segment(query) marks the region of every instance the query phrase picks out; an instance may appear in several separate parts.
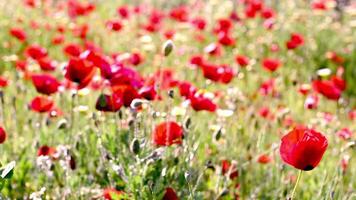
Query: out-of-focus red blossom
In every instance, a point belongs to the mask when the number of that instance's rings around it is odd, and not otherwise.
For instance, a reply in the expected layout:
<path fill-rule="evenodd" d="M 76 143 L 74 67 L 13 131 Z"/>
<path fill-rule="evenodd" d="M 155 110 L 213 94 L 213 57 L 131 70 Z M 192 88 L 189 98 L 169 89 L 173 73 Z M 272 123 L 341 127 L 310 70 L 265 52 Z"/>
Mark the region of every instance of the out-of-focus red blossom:
<path fill-rule="evenodd" d="M 138 92 L 139 96 L 147 100 L 151 101 L 156 99 L 160 97 L 157 96 L 157 92 L 154 86 L 145 86 L 141 88 L 140 89 Z"/>
<path fill-rule="evenodd" d="M 230 17 L 229 18 L 234 21 L 237 22 L 241 21 L 241 19 L 237 13 L 237 12 L 232 11 L 230 14 Z"/>
<path fill-rule="evenodd" d="M 204 57 L 201 55 L 193 55 L 190 60 L 190 64 L 198 66 L 203 66 L 203 65 L 205 61 L 204 62 Z"/>
<path fill-rule="evenodd" d="M 257 161 L 262 164 L 267 164 L 271 162 L 272 160 L 272 158 L 267 154 L 263 154 L 259 156 Z"/>
<path fill-rule="evenodd" d="M 202 67 L 204 77 L 211 80 L 216 82 L 220 82 L 226 84 L 230 82 L 233 78 L 235 74 L 234 70 L 230 67 L 226 65 L 217 66 L 213 64 L 211 64 L 205 63 Z"/>
<path fill-rule="evenodd" d="M 180 7 L 173 8 L 170 12 L 169 14 L 171 18 L 180 22 L 187 22 L 189 19 L 189 14 L 188 7 L 186 6 L 178 6 Z"/>
<path fill-rule="evenodd" d="M 222 18 L 217 21 L 217 23 L 214 28 L 214 33 L 218 33 L 216 34 L 223 33 L 229 33 L 229 31 L 233 28 L 233 24 L 231 20 L 227 18 Z"/>
<path fill-rule="evenodd" d="M 8 86 L 9 81 L 8 80 L 8 79 L 2 76 L 0 76 L 0 88 L 6 88 L 4 87 Z"/>
<path fill-rule="evenodd" d="M 246 67 L 249 63 L 249 58 L 247 56 L 241 55 L 237 55 L 235 58 L 236 63 L 240 66 L 242 67 Z"/>
<path fill-rule="evenodd" d="M 32 75 L 32 80 L 33 84 L 38 92 L 44 94 L 49 95 L 57 92 L 58 88 L 60 85 L 60 84 L 56 78 L 51 75 L 47 74 L 36 74 Z"/>
<path fill-rule="evenodd" d="M 218 42 L 223 45 L 226 46 L 234 46 L 235 44 L 235 40 L 229 33 L 221 32 L 218 35 Z"/>
<path fill-rule="evenodd" d="M 271 112 L 269 108 L 267 107 L 263 107 L 259 110 L 258 114 L 259 112 L 259 116 L 261 116 L 263 118 L 268 118 L 271 114 Z"/>
<path fill-rule="evenodd" d="M 69 44 L 68 44 L 63 48 L 63 52 L 68 56 L 79 57 L 82 51 L 82 47 L 81 49 L 80 45 L 72 43 L 71 43 Z"/>
<path fill-rule="evenodd" d="M 260 86 L 259 91 L 261 95 L 266 96 L 272 94 L 272 96 L 275 92 L 275 79 L 271 78 L 272 79 L 269 79 L 263 82 Z"/>
<path fill-rule="evenodd" d="M 51 110 L 54 104 L 53 100 L 48 97 L 42 96 L 37 96 L 31 101 L 30 106 L 31 110 L 35 111 L 36 112 L 42 113 L 47 112 Z"/>
<path fill-rule="evenodd" d="M 41 69 L 41 70 L 46 71 L 54 71 L 56 67 L 55 62 L 50 59 L 51 58 L 46 57 L 38 60 L 37 61 L 37 62 L 39 65 Z"/>
<path fill-rule="evenodd" d="M 307 96 L 305 101 L 304 106 L 307 109 L 317 109 L 319 102 L 319 97 L 315 94 L 311 94 Z"/>
<path fill-rule="evenodd" d="M 261 16 L 265 19 L 269 19 L 275 17 L 275 15 L 276 15 L 274 10 L 272 8 L 266 7 L 261 11 Z"/>
<path fill-rule="evenodd" d="M 188 81 L 184 81 L 184 82 L 179 83 L 178 88 L 179 86 L 179 91 L 181 96 L 186 98 L 188 99 L 194 96 L 194 95 L 197 91 L 198 89 L 189 82 Z"/>
<path fill-rule="evenodd" d="M 337 132 L 337 135 L 342 139 L 346 140 L 351 138 L 352 136 L 352 131 L 348 128 L 342 128 L 341 130 Z"/>
<path fill-rule="evenodd" d="M 350 120 L 355 120 L 356 118 L 356 109 L 349 111 L 348 116 Z"/>
<path fill-rule="evenodd" d="M 200 94 L 196 93 L 197 94 L 193 95 L 189 98 L 192 108 L 196 111 L 203 111 L 203 110 L 211 112 L 215 112 L 217 108 L 217 105 L 210 99 L 204 96 L 204 94 Z"/>
<path fill-rule="evenodd" d="M 348 155 L 344 155 L 342 158 L 341 162 L 341 166 L 343 173 L 345 173 L 349 165 L 350 156 Z"/>
<path fill-rule="evenodd" d="M 222 53 L 222 48 L 220 43 L 214 43 L 210 44 L 204 48 L 204 51 L 210 55 L 210 56 L 214 56 L 217 57 L 221 55 Z"/>
<path fill-rule="evenodd" d="M 37 60 L 41 59 L 47 56 L 48 54 L 46 49 L 38 45 L 34 44 L 29 46 L 25 49 L 25 55 L 32 58 L 32 59 Z"/>
<path fill-rule="evenodd" d="M 340 77 L 338 76 L 332 76 L 330 80 L 331 80 L 336 87 L 342 91 L 344 91 L 346 88 L 346 81 Z"/>
<path fill-rule="evenodd" d="M 206 26 L 206 21 L 205 19 L 200 17 L 197 17 L 193 19 L 192 22 L 191 22 L 194 27 L 199 30 L 204 30 Z"/>
<path fill-rule="evenodd" d="M 117 12 L 120 17 L 124 19 L 128 19 L 130 16 L 130 11 L 128 6 L 124 5 L 122 6 L 121 6 L 117 8 Z"/>
<path fill-rule="evenodd" d="M 311 5 L 314 10 L 327 10 L 326 1 L 324 0 L 314 0 Z"/>
<path fill-rule="evenodd" d="M 124 193 L 121 191 L 119 191 L 114 188 L 107 188 L 103 190 L 103 198 L 106 200 L 117 200 L 115 199 L 120 198 L 120 196 Z"/>
<path fill-rule="evenodd" d="M 264 58 L 262 62 L 263 68 L 264 68 L 269 71 L 272 72 L 276 71 L 281 65 L 281 62 L 277 59 L 269 58 L 265 58 L 265 60 Z"/>
<path fill-rule="evenodd" d="M 10 29 L 10 34 L 14 37 L 18 39 L 18 40 L 22 42 L 26 41 L 27 37 L 27 35 L 25 31 L 21 28 L 14 28 L 16 27 Z"/>
<path fill-rule="evenodd" d="M 175 74 L 173 70 L 169 69 L 163 69 L 159 71 L 158 71 L 151 77 L 147 79 L 148 84 L 153 86 L 157 84 L 158 83 L 160 83 L 160 89 L 166 90 L 171 88 L 177 86 L 179 82 L 178 81 L 175 77 Z"/>
<path fill-rule="evenodd" d="M 0 128 L 0 144 L 4 143 L 7 137 L 6 131 L 5 130 L 1 125 Z"/>
<path fill-rule="evenodd" d="M 294 49 L 304 44 L 304 39 L 302 35 L 297 33 L 292 33 L 290 37 L 289 41 L 287 41 L 286 45 L 288 49 Z"/>
<path fill-rule="evenodd" d="M 37 152 L 37 156 L 52 156 L 56 153 L 56 149 L 54 147 L 46 146 L 48 145 L 44 145 L 40 147 Z"/>
<path fill-rule="evenodd" d="M 133 87 L 130 85 L 117 85 L 114 87 L 112 87 L 113 91 L 118 95 L 122 97 L 123 103 L 123 104 L 125 107 L 129 107 L 130 106 L 132 101 L 137 98 L 141 98 L 140 97 L 137 90 Z"/>
<path fill-rule="evenodd" d="M 60 34 L 59 35 L 55 35 L 52 39 L 52 44 L 54 45 L 58 45 L 63 43 L 65 39 L 64 35 Z"/>
<path fill-rule="evenodd" d="M 167 121 L 169 122 L 164 122 L 157 125 L 154 130 L 153 133 L 152 137 L 153 139 L 153 143 L 158 146 L 169 146 L 175 144 L 182 144 L 183 135 L 183 131 L 182 127 L 175 122 L 173 121 Z"/>
<path fill-rule="evenodd" d="M 24 5 L 29 6 L 27 7 L 33 8 L 37 7 L 39 5 L 39 1 L 37 0 L 24 0 L 23 3 L 24 1 Z"/>
<path fill-rule="evenodd" d="M 304 84 L 300 85 L 300 86 L 298 90 L 302 95 L 306 95 L 310 92 L 311 88 L 312 87 L 308 84 Z"/>
<path fill-rule="evenodd" d="M 95 10 L 95 5 L 91 3 L 82 3 L 77 0 L 68 0 L 68 6 L 67 4 L 68 10 L 68 15 L 72 18 L 76 18 L 76 17 L 88 15 L 90 13 Z"/>
<path fill-rule="evenodd" d="M 78 89 L 80 89 L 86 87 L 90 82 L 96 71 L 93 65 L 87 61 L 79 58 L 71 58 L 66 66 L 65 77 L 67 79 L 78 84 Z"/>
<path fill-rule="evenodd" d="M 229 174 L 230 179 L 236 179 L 234 178 L 238 177 L 238 172 L 236 164 L 233 164 L 228 160 L 225 159 L 221 161 L 221 171 L 222 169 L 221 173 L 224 175 L 230 172 L 230 176 Z"/>
<path fill-rule="evenodd" d="M 281 141 L 280 152 L 281 157 L 284 162 L 296 168 L 301 170 L 308 171 L 314 169 L 318 165 L 321 160 L 323 155 L 327 148 L 328 144 L 327 138 L 323 135 L 313 129 L 305 128 L 307 127 L 298 126 L 291 131 L 286 135 L 282 137 Z"/>
<path fill-rule="evenodd" d="M 176 193 L 173 188 L 169 187 L 167 189 L 166 187 L 165 193 L 162 200 L 179 200 L 179 199 Z"/>
<path fill-rule="evenodd" d="M 328 51 L 325 56 L 326 56 L 326 58 L 330 60 L 336 64 L 343 64 L 345 60 L 343 60 L 345 59 L 336 53 L 337 52 L 332 51 Z"/>
<path fill-rule="evenodd" d="M 135 66 L 136 66 L 142 63 L 143 61 L 143 57 L 140 53 L 136 52 L 135 52 L 131 54 L 130 57 L 130 63 Z"/>
<path fill-rule="evenodd" d="M 172 39 L 174 36 L 176 32 L 175 30 L 171 29 L 167 30 L 166 30 L 163 34 L 166 39 Z"/>
<path fill-rule="evenodd" d="M 110 30 L 117 32 L 121 30 L 122 30 L 123 26 L 123 24 L 118 20 L 110 20 L 106 22 L 106 27 Z"/>
<path fill-rule="evenodd" d="M 312 83 L 312 85 L 315 91 L 321 94 L 327 98 L 333 100 L 338 100 L 341 96 L 342 91 L 331 81 L 329 80 L 314 80 Z"/>
<path fill-rule="evenodd" d="M 111 95 L 101 94 L 98 98 L 96 104 L 96 109 L 100 111 L 109 112 L 115 112 L 119 110 L 122 106 L 123 104 L 122 95 L 118 93 L 114 93 Z"/>
<path fill-rule="evenodd" d="M 15 63 L 15 65 L 17 69 L 22 71 L 26 71 L 27 65 L 27 61 L 25 60 L 17 60 Z"/>
<path fill-rule="evenodd" d="M 76 25 L 72 30 L 73 35 L 76 37 L 78 37 L 82 39 L 86 39 L 87 38 L 87 34 L 89 30 L 89 25 L 87 24 L 83 24 L 81 25 Z"/>

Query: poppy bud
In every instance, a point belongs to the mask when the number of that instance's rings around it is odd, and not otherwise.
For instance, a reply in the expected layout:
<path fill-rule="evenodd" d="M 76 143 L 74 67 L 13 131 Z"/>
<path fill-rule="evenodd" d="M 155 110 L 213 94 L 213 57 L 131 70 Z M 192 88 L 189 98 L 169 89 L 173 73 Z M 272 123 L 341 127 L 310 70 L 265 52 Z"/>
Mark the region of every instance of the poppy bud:
<path fill-rule="evenodd" d="M 172 51 L 173 51 L 174 45 L 172 41 L 171 40 L 167 40 L 163 45 L 163 53 L 165 57 L 169 56 Z"/>
<path fill-rule="evenodd" d="M 138 154 L 140 151 L 140 143 L 138 139 L 136 138 L 134 138 L 130 146 L 131 153 L 132 151 L 134 154 Z"/>

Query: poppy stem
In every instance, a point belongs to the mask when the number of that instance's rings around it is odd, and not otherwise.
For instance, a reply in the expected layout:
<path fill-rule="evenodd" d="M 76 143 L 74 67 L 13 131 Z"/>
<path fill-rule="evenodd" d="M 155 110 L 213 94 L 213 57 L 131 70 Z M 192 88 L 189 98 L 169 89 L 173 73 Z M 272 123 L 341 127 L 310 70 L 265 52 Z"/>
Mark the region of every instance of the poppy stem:
<path fill-rule="evenodd" d="M 302 172 L 304 171 L 300 170 L 299 171 L 296 183 L 295 184 L 294 188 L 291 195 L 290 200 L 293 200 L 294 195 L 299 182 L 302 176 Z"/>

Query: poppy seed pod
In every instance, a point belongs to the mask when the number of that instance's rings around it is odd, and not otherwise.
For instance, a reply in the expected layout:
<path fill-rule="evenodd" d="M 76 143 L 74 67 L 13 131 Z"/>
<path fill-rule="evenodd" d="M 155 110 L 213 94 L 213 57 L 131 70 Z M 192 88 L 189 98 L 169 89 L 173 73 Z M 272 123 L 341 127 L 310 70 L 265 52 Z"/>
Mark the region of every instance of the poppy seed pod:
<path fill-rule="evenodd" d="M 163 54 L 165 57 L 169 56 L 172 51 L 173 51 L 174 47 L 174 45 L 172 41 L 171 40 L 167 40 L 163 45 Z"/>

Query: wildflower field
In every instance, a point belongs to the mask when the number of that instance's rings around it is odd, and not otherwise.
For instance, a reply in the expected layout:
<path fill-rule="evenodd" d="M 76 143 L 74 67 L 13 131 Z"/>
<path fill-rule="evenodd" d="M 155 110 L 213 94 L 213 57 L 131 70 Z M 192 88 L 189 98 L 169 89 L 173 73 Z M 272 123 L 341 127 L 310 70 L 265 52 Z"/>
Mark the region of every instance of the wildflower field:
<path fill-rule="evenodd" d="M 280 199 L 333 200 L 356 200 L 356 1 L 349 0 L 0 0 L 0 199 L 50 199 L 87 200 L 91 199 L 124 200 L 273 200 Z"/>

